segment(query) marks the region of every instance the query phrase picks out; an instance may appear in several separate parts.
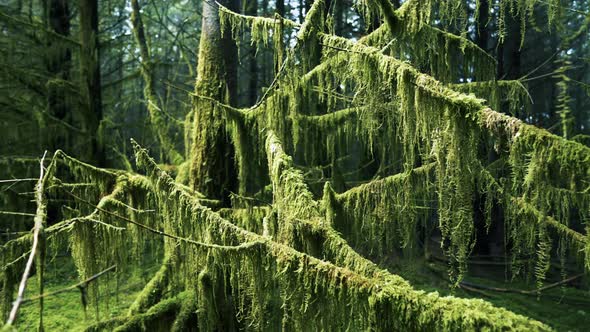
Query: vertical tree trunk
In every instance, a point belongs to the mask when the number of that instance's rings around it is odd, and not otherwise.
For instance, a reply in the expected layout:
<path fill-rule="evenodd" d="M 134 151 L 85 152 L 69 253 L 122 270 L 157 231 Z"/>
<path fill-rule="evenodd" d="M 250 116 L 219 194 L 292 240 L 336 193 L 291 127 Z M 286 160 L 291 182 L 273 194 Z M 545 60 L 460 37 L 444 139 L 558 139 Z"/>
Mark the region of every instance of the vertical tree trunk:
<path fill-rule="evenodd" d="M 86 149 L 83 148 L 82 159 L 93 162 L 99 166 L 103 166 L 105 161 L 103 148 L 99 130 L 100 123 L 102 116 L 101 84 L 100 67 L 100 52 L 98 31 L 98 0 L 79 0 L 78 4 L 80 13 L 80 66 L 82 85 L 82 93 L 85 107 L 82 112 L 82 128 L 87 131 L 89 143 Z"/>
<path fill-rule="evenodd" d="M 489 31 L 487 27 L 489 20 L 489 4 L 488 0 L 480 0 L 479 2 L 477 28 L 476 34 L 477 32 L 476 42 L 479 47 L 484 50 L 487 51 L 489 47 Z"/>
<path fill-rule="evenodd" d="M 256 46 L 251 44 L 250 50 L 249 73 L 250 75 L 248 87 L 248 104 L 252 105 L 256 104 L 257 98 L 257 94 L 258 86 L 257 88 L 258 78 L 258 66 L 256 56 Z M 246 11 L 246 15 L 257 16 L 258 12 L 258 6 L 257 1 L 251 1 L 247 3 Z M 283 12 L 284 10 L 284 3 L 283 5 Z"/>
<path fill-rule="evenodd" d="M 194 106 L 193 142 L 191 150 L 191 157 L 189 179 L 190 186 L 210 198 L 220 199 L 227 205 L 229 201 L 229 192 L 234 191 L 237 186 L 234 156 L 234 151 L 227 135 L 223 117 L 222 110 L 214 105 L 211 101 L 196 98 Z M 235 103 L 236 90 L 237 54 L 235 44 L 221 38 L 218 8 L 214 0 L 203 0 L 201 37 L 200 38 L 195 95 L 203 96 L 227 103 Z M 217 315 L 208 315 L 213 321 L 204 321 L 199 317 L 199 325 L 204 322 L 206 326 L 199 326 L 201 330 L 211 329 L 223 331 L 232 331 L 237 329 L 235 324 L 232 300 L 223 296 L 210 296 L 209 300 L 213 302 Z M 223 282 L 209 284 L 212 288 L 210 294 L 226 294 L 225 286 Z M 237 0 L 224 0 L 219 2 L 223 5 L 233 10 L 237 9 Z M 215 280 L 224 280 L 226 276 L 217 274 Z M 226 31 L 225 36 L 230 39 L 231 31 Z"/>
<path fill-rule="evenodd" d="M 276 3 L 276 11 L 280 16 L 284 17 L 285 15 L 285 1 L 283 0 L 277 0 Z"/>
<path fill-rule="evenodd" d="M 516 79 L 520 76 L 521 49 L 520 51 L 521 43 L 521 17 L 514 17 L 510 14 L 506 14 L 507 32 L 507 38 L 498 47 L 498 79 Z"/>
<path fill-rule="evenodd" d="M 507 73 L 507 79 L 518 79 L 521 74 L 521 26 L 520 19 L 515 18 L 514 20 L 511 20 L 511 32 L 514 37 L 510 38 L 510 42 L 506 51 L 508 69 Z"/>
<path fill-rule="evenodd" d="M 228 96 L 227 103 L 233 106 L 237 106 L 238 76 L 238 63 L 237 46 L 232 37 L 231 27 L 226 27 L 221 39 L 223 54 L 222 58 L 225 63 L 225 79 L 227 86 L 227 90 Z M 220 3 L 235 12 L 239 12 L 240 8 L 239 0 L 225 0 Z M 252 0 L 253 3 L 257 1 Z"/>
<path fill-rule="evenodd" d="M 215 108 L 213 103 L 207 100 L 196 98 L 194 104 L 194 112 L 189 182 L 191 187 L 210 198 L 228 200 L 227 191 L 236 186 L 233 150 L 228 138 L 224 127 L 222 110 Z M 227 50 L 223 49 L 224 44 L 221 37 L 220 25 L 217 6 L 214 0 L 203 0 L 202 25 L 198 56 L 197 77 L 194 94 L 229 103 L 231 96 L 226 76 L 226 63 L 223 58 L 228 57 Z M 221 1 L 222 5 L 227 6 L 229 1 Z"/>
<path fill-rule="evenodd" d="M 64 42 L 48 35 L 46 42 L 46 67 L 52 79 L 47 85 L 47 108 L 49 114 L 65 123 L 71 123 L 70 105 L 68 102 L 68 93 L 64 91 L 63 84 L 58 84 L 52 83 L 54 78 L 58 81 L 70 81 L 71 60 L 72 56 L 70 47 Z M 47 28 L 52 31 L 63 36 L 69 36 L 70 32 L 70 14 L 68 0 L 50 0 L 44 2 L 45 13 Z M 70 134 L 68 130 L 59 124 L 53 124 L 57 130 L 49 130 L 47 140 L 47 148 L 53 151 L 61 149 L 73 154 L 70 144 Z"/>
<path fill-rule="evenodd" d="M 334 4 L 334 31 L 337 36 L 344 36 L 344 29 L 346 22 L 345 23 L 344 12 L 344 0 L 336 0 Z"/>

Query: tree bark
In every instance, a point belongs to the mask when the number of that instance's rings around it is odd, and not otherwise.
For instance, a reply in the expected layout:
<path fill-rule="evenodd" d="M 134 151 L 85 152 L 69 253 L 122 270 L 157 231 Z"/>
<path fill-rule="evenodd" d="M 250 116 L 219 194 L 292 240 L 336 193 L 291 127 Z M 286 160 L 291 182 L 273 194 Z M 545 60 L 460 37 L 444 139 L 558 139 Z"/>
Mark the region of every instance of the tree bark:
<path fill-rule="evenodd" d="M 479 4 L 478 13 L 477 29 L 476 34 L 477 32 L 476 42 L 479 47 L 484 50 L 487 51 L 489 47 L 489 31 L 487 27 L 489 20 L 489 4 L 488 0 L 480 0 Z"/>
<path fill-rule="evenodd" d="M 46 98 L 48 113 L 54 117 L 66 123 L 71 123 L 71 106 L 68 102 L 68 94 L 64 89 L 62 84 L 51 83 L 55 79 L 62 82 L 70 80 L 71 64 L 72 55 L 70 47 L 65 43 L 50 36 L 46 38 L 46 67 L 52 80 L 47 85 L 47 94 Z M 50 0 L 44 3 L 47 26 L 48 29 L 62 36 L 70 36 L 70 12 L 67 0 Z M 47 137 L 47 147 L 52 151 L 62 149 L 70 153 L 74 152 L 70 144 L 71 138 L 68 130 L 59 126 L 57 130 L 49 130 Z"/>
<path fill-rule="evenodd" d="M 248 86 L 248 105 L 255 105 L 257 100 L 257 94 L 258 86 L 257 88 L 258 78 L 258 66 L 256 56 L 256 46 L 251 44 L 250 49 L 249 72 L 250 76 Z M 247 3 L 246 11 L 246 15 L 257 16 L 258 12 L 258 8 L 257 1 L 251 1 Z M 283 13 L 284 11 L 284 2 L 283 4 Z M 277 2 L 277 7 L 279 5 Z"/>
<path fill-rule="evenodd" d="M 227 103 L 232 106 L 237 106 L 238 86 L 238 63 L 237 46 L 232 37 L 231 27 L 226 27 L 221 39 L 223 56 L 222 58 L 225 63 L 225 79 L 227 86 L 227 90 L 228 96 Z M 239 0 L 225 0 L 220 3 L 235 12 L 239 12 Z"/>
<path fill-rule="evenodd" d="M 506 14 L 507 30 L 507 37 L 504 42 L 500 42 L 498 46 L 498 69 L 497 71 L 499 79 L 507 80 L 519 78 L 520 73 L 521 51 L 521 17 L 514 17 L 510 14 Z"/>
<path fill-rule="evenodd" d="M 153 132 L 155 132 L 158 137 L 163 156 L 166 156 L 167 161 L 173 164 L 179 164 L 184 161 L 183 157 L 176 149 L 168 134 L 168 125 L 162 113 L 160 102 L 158 100 L 153 75 L 153 69 L 150 51 L 145 35 L 144 26 L 141 18 L 140 7 L 137 0 L 131 0 L 132 11 L 131 20 L 133 28 L 133 32 L 135 39 L 140 51 L 141 61 L 141 72 L 145 82 L 144 95 L 147 104 L 147 108 Z"/>
<path fill-rule="evenodd" d="M 100 52 L 98 31 L 98 0 L 78 0 L 80 14 L 79 18 L 80 32 L 80 67 L 82 84 L 81 88 L 85 106 L 82 112 L 82 127 L 89 135 L 88 139 L 89 143 L 83 151 L 81 156 L 83 160 L 92 162 L 98 166 L 104 166 L 104 151 L 100 135 L 99 128 L 102 117 L 101 83 L 100 66 Z"/>
<path fill-rule="evenodd" d="M 280 16 L 284 17 L 285 15 L 285 1 L 283 0 L 277 0 L 276 3 L 276 11 Z"/>
<path fill-rule="evenodd" d="M 193 106 L 194 112 L 190 168 L 189 175 L 189 185 L 195 190 L 212 199 L 221 199 L 229 203 L 228 191 L 236 185 L 235 177 L 233 148 L 226 133 L 222 111 L 215 107 L 211 101 L 196 98 Z M 223 49 L 224 44 L 221 35 L 217 4 L 212 0 L 203 1 L 201 36 L 198 55 L 197 78 L 195 86 L 195 95 L 203 96 L 227 103 L 231 100 L 230 85 L 227 81 L 226 74 L 226 62 L 224 58 L 228 57 L 227 50 Z M 229 1 L 225 0 L 220 3 L 226 7 Z"/>

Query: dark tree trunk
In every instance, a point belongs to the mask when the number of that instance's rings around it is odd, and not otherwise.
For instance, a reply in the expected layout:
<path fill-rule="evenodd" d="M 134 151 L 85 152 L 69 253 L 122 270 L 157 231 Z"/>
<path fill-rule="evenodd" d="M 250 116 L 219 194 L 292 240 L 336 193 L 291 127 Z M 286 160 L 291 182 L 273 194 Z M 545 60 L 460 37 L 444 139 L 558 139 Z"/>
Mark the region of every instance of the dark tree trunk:
<path fill-rule="evenodd" d="M 85 98 L 84 103 L 85 107 L 82 113 L 82 128 L 87 132 L 89 143 L 83 151 L 82 156 L 84 160 L 91 161 L 100 166 L 104 166 L 104 153 L 99 128 L 102 117 L 101 83 L 100 66 L 100 54 L 98 22 L 98 0 L 79 0 L 80 22 L 80 66 L 82 85 L 82 94 Z"/>
<path fill-rule="evenodd" d="M 233 106 L 237 105 L 238 75 L 238 63 L 237 46 L 232 37 L 231 28 L 228 26 L 224 32 L 221 41 L 221 45 L 223 52 L 223 59 L 225 66 L 225 79 L 227 86 L 228 99 L 227 103 Z M 239 12 L 239 0 L 225 0 L 220 3 L 235 12 Z"/>
<path fill-rule="evenodd" d="M 52 79 L 64 82 L 70 80 L 71 64 L 72 55 L 70 47 L 64 42 L 48 36 L 46 43 L 46 67 Z M 46 21 L 49 29 L 62 36 L 70 36 L 70 12 L 67 0 L 49 0 L 49 2 L 44 4 L 46 11 Z M 71 124 L 71 113 L 68 93 L 64 89 L 62 84 L 52 84 L 48 81 L 47 88 L 47 101 L 48 113 L 57 119 L 65 123 Z M 69 130 L 58 123 L 53 125 L 58 130 L 50 130 L 48 133 L 48 149 L 54 151 L 58 149 L 62 149 L 69 153 L 73 153 L 70 143 L 71 140 Z"/>
<path fill-rule="evenodd" d="M 258 78 L 258 66 L 256 56 L 256 46 L 252 45 L 250 48 L 249 71 L 248 92 L 248 101 L 249 105 L 254 105 L 257 100 L 257 94 L 258 86 L 257 88 Z M 247 3 L 246 14 L 252 16 L 257 16 L 258 12 L 258 6 L 257 1 L 251 1 Z M 284 10 L 284 3 L 283 5 L 283 12 Z"/>
<path fill-rule="evenodd" d="M 522 37 L 521 30 L 521 18 L 508 15 L 507 19 L 508 23 L 508 37 L 504 47 L 504 64 L 505 66 L 504 71 L 505 79 L 518 79 L 521 74 L 521 41 Z"/>
<path fill-rule="evenodd" d="M 344 27 L 346 23 L 345 20 L 343 13 L 344 15 L 344 5 L 343 0 L 336 0 L 334 4 L 333 3 L 334 9 L 334 30 L 335 34 L 339 36 L 343 36 L 344 32 Z"/>
<path fill-rule="evenodd" d="M 280 16 L 284 17 L 285 15 L 285 4 L 284 0 L 277 0 L 276 3 L 276 11 Z"/>
<path fill-rule="evenodd" d="M 478 12 L 477 32 L 476 42 L 479 47 L 486 51 L 488 50 L 489 46 L 489 31 L 487 25 L 489 21 L 489 4 L 488 0 L 480 0 Z"/>

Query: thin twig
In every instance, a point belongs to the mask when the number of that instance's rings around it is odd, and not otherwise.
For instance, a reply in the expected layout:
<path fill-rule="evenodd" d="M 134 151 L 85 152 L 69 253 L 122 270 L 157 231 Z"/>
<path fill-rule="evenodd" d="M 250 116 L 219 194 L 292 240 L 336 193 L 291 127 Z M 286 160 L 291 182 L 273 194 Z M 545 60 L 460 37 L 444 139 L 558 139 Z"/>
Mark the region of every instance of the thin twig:
<path fill-rule="evenodd" d="M 30 181 L 38 181 L 38 179 L 36 178 L 23 178 L 19 179 L 12 179 L 0 180 L 0 183 L 11 183 L 15 182 Z"/>
<path fill-rule="evenodd" d="M 24 216 L 35 217 L 36 215 L 36 214 L 20 212 L 8 211 L 0 211 L 0 215 L 11 215 Z"/>
<path fill-rule="evenodd" d="M 460 286 L 468 290 L 475 289 L 482 290 L 486 290 L 498 292 L 509 293 L 514 293 L 528 295 L 537 295 L 541 292 L 570 282 L 583 276 L 585 274 L 579 274 L 569 278 L 547 285 L 538 289 L 532 290 L 511 289 L 494 287 L 482 285 L 466 282 L 464 281 L 460 283 Z"/>

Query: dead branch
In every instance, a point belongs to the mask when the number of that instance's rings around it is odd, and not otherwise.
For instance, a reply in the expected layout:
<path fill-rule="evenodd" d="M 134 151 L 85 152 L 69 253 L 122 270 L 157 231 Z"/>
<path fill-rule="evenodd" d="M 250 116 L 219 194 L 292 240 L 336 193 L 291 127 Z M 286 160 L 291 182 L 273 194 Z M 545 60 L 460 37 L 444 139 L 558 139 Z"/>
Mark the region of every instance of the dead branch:
<path fill-rule="evenodd" d="M 486 290 L 505 293 L 514 293 L 528 295 L 539 295 L 543 291 L 554 288 L 561 285 L 566 284 L 583 276 L 585 274 L 579 274 L 569 278 L 547 285 L 538 289 L 532 290 L 528 290 L 514 289 L 494 287 L 482 285 L 477 284 L 463 281 L 459 285 L 467 290 Z"/>
<path fill-rule="evenodd" d="M 40 175 L 36 187 L 36 196 L 37 210 L 34 219 L 35 222 L 34 227 L 32 248 L 23 274 L 19 286 L 17 297 L 14 303 L 7 321 L 7 325 L 12 325 L 16 318 L 20 306 L 24 298 L 23 298 L 28 278 L 32 268 L 33 263 L 37 253 L 37 249 L 39 242 L 39 236 L 43 231 L 46 214 L 46 206 L 43 201 L 44 181 L 45 168 L 44 167 L 44 162 L 47 152 L 46 150 L 40 162 Z"/>
<path fill-rule="evenodd" d="M 76 284 L 48 293 L 46 293 L 32 297 L 21 300 L 21 304 L 35 301 L 47 297 L 52 296 L 69 291 L 77 289 L 84 288 L 91 282 L 102 276 L 102 275 L 115 269 L 116 265 L 110 267 L 84 280 Z"/>

